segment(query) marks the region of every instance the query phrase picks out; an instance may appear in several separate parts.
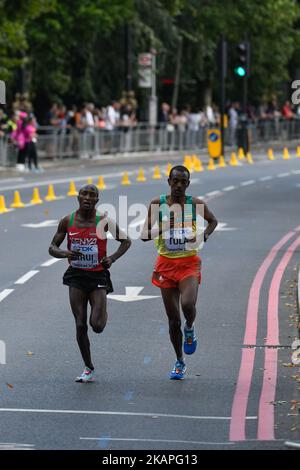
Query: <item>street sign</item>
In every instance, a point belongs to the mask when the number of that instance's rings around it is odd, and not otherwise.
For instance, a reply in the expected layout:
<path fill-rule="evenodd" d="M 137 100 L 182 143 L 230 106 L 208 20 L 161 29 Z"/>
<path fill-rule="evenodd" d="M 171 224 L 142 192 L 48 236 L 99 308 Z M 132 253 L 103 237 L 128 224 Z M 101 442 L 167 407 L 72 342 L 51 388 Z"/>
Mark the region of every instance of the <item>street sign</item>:
<path fill-rule="evenodd" d="M 1 80 L 0 81 L 0 104 L 6 104 L 6 89 L 5 82 Z"/>
<path fill-rule="evenodd" d="M 142 53 L 138 55 L 138 62 L 139 66 L 144 67 L 150 67 L 151 69 L 152 63 L 152 54 L 150 53 Z"/>
<path fill-rule="evenodd" d="M 139 79 L 138 84 L 140 88 L 151 88 L 152 84 L 152 72 L 151 68 L 144 67 L 140 67 L 138 71 L 138 75 Z"/>
<path fill-rule="evenodd" d="M 138 55 L 138 75 L 139 79 L 138 84 L 140 88 L 151 88 L 152 86 L 152 54 L 150 53 L 142 53 Z"/>
<path fill-rule="evenodd" d="M 219 129 L 211 129 L 207 131 L 207 141 L 208 149 L 209 153 L 212 158 L 216 158 L 220 157 L 221 153 L 221 133 Z"/>

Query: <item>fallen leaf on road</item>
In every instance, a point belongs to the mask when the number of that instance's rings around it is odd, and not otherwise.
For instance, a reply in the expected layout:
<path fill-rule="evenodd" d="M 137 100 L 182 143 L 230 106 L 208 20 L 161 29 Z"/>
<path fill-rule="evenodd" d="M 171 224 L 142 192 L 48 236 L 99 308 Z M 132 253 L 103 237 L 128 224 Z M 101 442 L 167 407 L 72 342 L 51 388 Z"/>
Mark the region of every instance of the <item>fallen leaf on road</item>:
<path fill-rule="evenodd" d="M 26 356 L 30 356 L 34 355 L 34 353 L 30 351 L 29 350 L 26 354 L 28 355 Z"/>
<path fill-rule="evenodd" d="M 6 383 L 6 384 L 9 389 L 13 389 L 14 388 L 12 384 Z"/>
<path fill-rule="evenodd" d="M 292 406 L 291 407 L 290 409 L 293 411 L 297 409 L 298 405 L 300 402 L 296 400 L 291 400 L 290 402 Z"/>

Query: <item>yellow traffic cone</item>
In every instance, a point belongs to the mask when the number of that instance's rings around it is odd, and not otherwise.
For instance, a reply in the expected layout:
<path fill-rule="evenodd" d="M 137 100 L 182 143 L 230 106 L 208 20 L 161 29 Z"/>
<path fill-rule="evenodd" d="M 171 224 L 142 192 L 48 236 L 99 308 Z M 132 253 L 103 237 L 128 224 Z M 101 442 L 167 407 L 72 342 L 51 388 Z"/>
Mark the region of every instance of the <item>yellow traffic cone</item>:
<path fill-rule="evenodd" d="M 106 187 L 103 176 L 99 176 L 98 179 L 98 181 L 97 188 L 101 190 L 105 189 Z"/>
<path fill-rule="evenodd" d="M 136 180 L 138 182 L 145 182 L 146 180 L 146 179 L 143 168 L 139 168 L 138 173 Z"/>
<path fill-rule="evenodd" d="M 194 160 L 194 168 L 195 172 L 200 172 L 204 171 L 204 169 L 202 165 L 201 159 L 200 159 L 196 157 L 196 160 Z"/>
<path fill-rule="evenodd" d="M 45 198 L 46 201 L 53 201 L 57 199 L 56 194 L 55 196 L 54 188 L 53 184 L 50 184 L 48 187 L 48 193 Z"/>
<path fill-rule="evenodd" d="M 154 167 L 154 172 L 152 178 L 153 179 L 161 179 L 160 168 L 157 166 Z"/>
<path fill-rule="evenodd" d="M 184 165 L 189 171 L 191 173 L 193 172 L 194 168 L 192 157 L 188 155 L 186 155 L 184 161 Z"/>
<path fill-rule="evenodd" d="M 33 189 L 33 193 L 32 200 L 29 202 L 33 205 L 42 204 L 43 202 L 40 197 L 39 192 L 38 186 Z"/>
<path fill-rule="evenodd" d="M 300 157 L 300 148 L 298 145 L 296 153 L 297 157 Z"/>
<path fill-rule="evenodd" d="M 233 153 L 232 151 L 231 156 L 229 163 L 230 166 L 238 166 L 238 162 L 237 157 L 234 151 Z"/>
<path fill-rule="evenodd" d="M 216 169 L 214 162 L 215 161 L 211 158 L 210 157 L 209 162 L 207 168 L 208 170 L 212 170 L 211 171 Z"/>
<path fill-rule="evenodd" d="M 285 159 L 285 160 L 290 158 L 289 152 L 287 147 L 286 146 L 283 150 L 283 159 Z"/>
<path fill-rule="evenodd" d="M 128 172 L 124 172 L 121 183 L 121 185 L 130 185 L 131 183 L 128 176 Z"/>
<path fill-rule="evenodd" d="M 247 161 L 249 164 L 253 164 L 253 161 L 252 156 L 250 152 L 247 152 L 246 156 L 247 160 Z"/>
<path fill-rule="evenodd" d="M 225 160 L 224 156 L 221 155 L 219 161 L 219 167 L 222 168 L 226 167 L 227 166 Z"/>
<path fill-rule="evenodd" d="M 168 163 L 166 170 L 165 175 L 169 177 L 170 172 L 172 168 L 172 164 L 170 163 Z"/>
<path fill-rule="evenodd" d="M 243 148 L 240 147 L 238 150 L 238 158 L 239 160 L 243 160 L 245 157 L 245 156 Z"/>
<path fill-rule="evenodd" d="M 269 148 L 268 151 L 268 159 L 272 161 L 275 160 L 273 149 Z"/>
<path fill-rule="evenodd" d="M 88 177 L 87 183 L 88 185 L 92 185 L 93 184 L 93 180 L 92 177 Z"/>
<path fill-rule="evenodd" d="M 70 183 L 69 192 L 66 194 L 69 196 L 77 196 L 78 194 L 74 181 L 72 180 Z"/>
<path fill-rule="evenodd" d="M 8 212 L 8 209 L 6 208 L 5 199 L 3 195 L 0 195 L 0 213 L 4 213 Z"/>
<path fill-rule="evenodd" d="M 184 158 L 183 166 L 187 166 L 189 164 L 190 160 L 191 157 L 189 155 L 185 155 Z"/>
<path fill-rule="evenodd" d="M 19 191 L 15 191 L 14 194 L 14 200 L 10 207 L 15 208 L 21 208 L 25 207 L 25 205 L 21 200 L 20 194 Z"/>

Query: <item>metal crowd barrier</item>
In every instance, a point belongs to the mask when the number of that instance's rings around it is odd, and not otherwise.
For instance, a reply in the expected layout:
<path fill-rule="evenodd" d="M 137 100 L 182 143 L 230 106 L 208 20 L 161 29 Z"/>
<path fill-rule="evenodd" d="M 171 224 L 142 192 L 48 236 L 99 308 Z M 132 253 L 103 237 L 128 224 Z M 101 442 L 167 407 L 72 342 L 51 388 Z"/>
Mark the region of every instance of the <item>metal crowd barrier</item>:
<path fill-rule="evenodd" d="M 72 128 L 38 127 L 37 147 L 39 159 L 86 158 L 110 154 L 125 154 L 142 152 L 177 151 L 198 151 L 207 147 L 206 136 L 208 127 L 199 127 L 199 130 L 183 129 L 170 125 L 164 125 L 150 126 L 146 123 L 140 123 L 133 127 L 119 128 L 112 131 L 100 129 L 89 129 L 84 131 Z M 276 141 L 284 142 L 300 138 L 300 118 L 291 120 L 274 119 L 264 121 L 260 120 L 247 125 L 249 141 L 251 145 Z M 7 136 L 0 140 L 0 166 L 12 166 L 16 164 L 18 150 Z M 227 127 L 225 131 L 225 144 L 234 148 L 237 143 L 238 128 Z"/>

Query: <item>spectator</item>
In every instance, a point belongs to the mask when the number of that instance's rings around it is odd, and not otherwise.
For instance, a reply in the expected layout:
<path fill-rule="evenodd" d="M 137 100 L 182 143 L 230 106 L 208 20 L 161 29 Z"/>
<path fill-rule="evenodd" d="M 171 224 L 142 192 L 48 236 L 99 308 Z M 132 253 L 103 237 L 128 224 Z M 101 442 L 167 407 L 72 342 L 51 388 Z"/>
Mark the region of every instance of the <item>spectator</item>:
<path fill-rule="evenodd" d="M 105 129 L 109 131 L 115 130 L 117 127 L 119 123 L 120 117 L 120 106 L 118 102 L 114 101 L 113 100 L 109 106 L 108 106 L 106 110 L 105 123 Z"/>
<path fill-rule="evenodd" d="M 229 119 L 230 139 L 230 144 L 232 146 L 236 146 L 237 130 L 239 119 L 238 113 L 239 109 L 239 104 L 238 102 L 234 102 L 230 107 L 228 113 Z"/>
<path fill-rule="evenodd" d="M 12 141 L 15 143 L 18 149 L 17 163 L 16 168 L 20 171 L 25 171 L 26 148 L 26 135 L 25 133 L 26 121 L 25 119 L 27 116 L 26 112 L 18 111 L 16 117 L 16 125 L 17 125 L 16 129 L 12 132 L 11 137 Z"/>
<path fill-rule="evenodd" d="M 169 115 L 170 111 L 170 106 L 168 103 L 164 102 L 161 105 L 160 111 L 159 114 L 159 123 L 166 126 L 168 123 L 170 119 Z"/>
<path fill-rule="evenodd" d="M 285 119 L 289 120 L 294 118 L 295 116 L 294 111 L 293 113 L 292 107 L 290 101 L 287 100 L 284 105 L 282 109 L 282 115 Z"/>
<path fill-rule="evenodd" d="M 39 168 L 38 163 L 37 140 L 37 124 L 34 117 L 31 113 L 25 121 L 25 125 L 24 130 L 26 142 L 25 150 L 28 161 L 28 168 L 30 172 L 32 169 L 32 162 L 34 165 L 34 171 L 39 172 L 43 170 Z"/>

